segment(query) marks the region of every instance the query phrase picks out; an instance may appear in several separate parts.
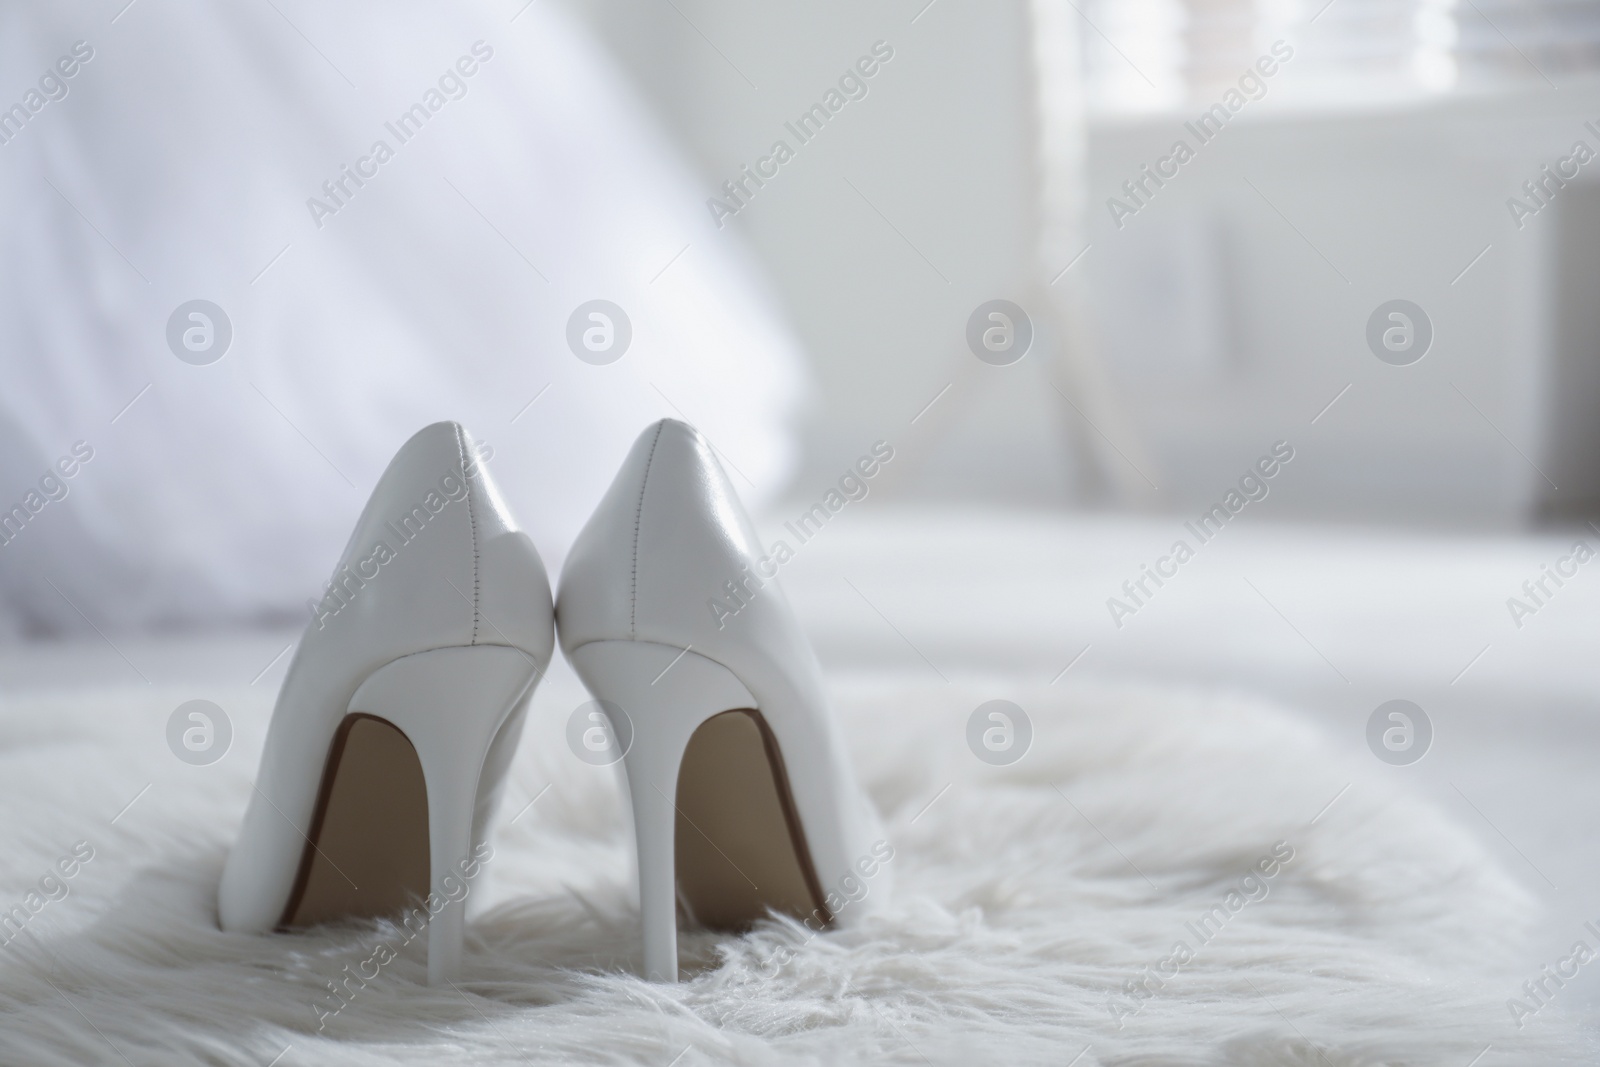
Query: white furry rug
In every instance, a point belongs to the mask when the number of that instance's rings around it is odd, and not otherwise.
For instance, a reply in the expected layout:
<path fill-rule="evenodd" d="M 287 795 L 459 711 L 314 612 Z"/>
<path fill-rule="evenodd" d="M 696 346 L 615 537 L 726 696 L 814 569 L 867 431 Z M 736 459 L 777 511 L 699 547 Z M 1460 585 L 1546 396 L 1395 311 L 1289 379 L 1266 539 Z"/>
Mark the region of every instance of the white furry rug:
<path fill-rule="evenodd" d="M 270 694 L 206 692 L 233 716 L 234 748 L 219 764 L 191 768 L 169 753 L 162 731 L 173 707 L 200 694 L 144 688 L 0 702 L 0 909 L 40 905 L 0 954 L 0 1062 L 8 1064 L 482 1064 L 921 1063 L 1441 1065 L 1590 1062 L 1554 1005 L 1519 1033 L 1504 1005 L 1525 978 L 1504 965 L 1532 919 L 1533 904 L 1470 837 L 1436 810 L 1392 791 L 1336 757 L 1288 714 L 1236 697 L 1094 685 L 1008 692 L 973 683 L 931 687 L 883 677 L 838 685 L 848 734 L 893 836 L 896 892 L 891 908 L 861 928 L 807 940 L 805 929 L 776 921 L 743 938 L 685 936 L 689 980 L 672 987 L 634 979 L 638 937 L 614 772 L 580 763 L 561 740 L 566 716 L 582 697 L 559 682 L 539 696 L 504 803 L 494 860 L 472 893 L 485 909 L 472 925 L 466 974 L 457 989 L 426 989 L 419 952 L 406 950 L 338 1010 L 329 985 L 405 934 L 381 925 L 258 938 L 227 935 L 215 928 L 215 882 L 253 776 Z M 1033 717 L 1033 750 L 1012 768 L 987 767 L 965 748 L 966 716 L 995 695 L 1017 700 Z M 94 853 L 73 867 L 76 842 Z"/>

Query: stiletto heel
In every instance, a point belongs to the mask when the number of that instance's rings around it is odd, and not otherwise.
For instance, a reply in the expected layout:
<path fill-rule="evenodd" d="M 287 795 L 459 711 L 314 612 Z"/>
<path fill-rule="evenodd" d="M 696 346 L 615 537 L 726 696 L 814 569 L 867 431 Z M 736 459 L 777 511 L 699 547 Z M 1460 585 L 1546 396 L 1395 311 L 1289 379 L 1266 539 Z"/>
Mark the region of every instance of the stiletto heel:
<path fill-rule="evenodd" d="M 649 642 L 605 641 L 586 644 L 572 653 L 574 666 L 583 677 L 595 679 L 593 690 L 597 700 L 620 707 L 629 717 L 631 739 L 623 759 L 637 842 L 645 976 L 652 980 L 676 981 L 678 973 L 676 928 L 678 824 L 687 821 L 677 805 L 680 765 L 700 724 L 725 711 L 754 708 L 756 700 L 726 668 L 691 652 Z M 735 868 L 722 873 L 734 879 L 746 876 Z M 703 828 L 687 827 L 685 833 L 700 833 Z"/>
<path fill-rule="evenodd" d="M 823 693 L 814 656 L 775 580 L 773 566 L 704 437 L 684 423 L 665 419 L 642 434 L 567 558 L 557 612 L 562 647 L 593 695 L 625 713 L 632 733 L 623 760 L 636 837 L 646 977 L 677 981 L 677 912 L 707 928 L 739 931 L 773 910 L 803 919 L 814 930 L 867 913 L 868 890 L 877 904 L 887 896 L 890 878 L 884 864 L 893 855 L 853 774 Z"/>
<path fill-rule="evenodd" d="M 466 897 L 533 688 L 553 652 L 553 611 L 546 572 L 528 536 L 516 528 L 466 432 L 454 423 L 438 423 L 421 430 L 402 447 L 376 485 L 292 659 L 269 727 L 254 791 L 219 887 L 219 920 L 224 929 L 255 933 L 353 918 L 414 916 L 420 902 L 429 914 L 428 977 L 434 985 L 455 976 L 461 963 Z"/>
<path fill-rule="evenodd" d="M 352 697 L 348 711 L 392 724 L 409 740 L 420 765 L 426 796 L 427 821 L 424 835 L 429 867 L 428 895 L 417 901 L 430 913 L 427 962 L 429 985 L 438 985 L 458 976 L 464 936 L 464 918 L 473 862 L 473 826 L 481 774 L 492 745 L 511 718 L 524 712 L 535 676 L 535 662 L 519 650 L 503 646 L 470 646 L 430 650 L 395 660 L 369 677 Z"/>

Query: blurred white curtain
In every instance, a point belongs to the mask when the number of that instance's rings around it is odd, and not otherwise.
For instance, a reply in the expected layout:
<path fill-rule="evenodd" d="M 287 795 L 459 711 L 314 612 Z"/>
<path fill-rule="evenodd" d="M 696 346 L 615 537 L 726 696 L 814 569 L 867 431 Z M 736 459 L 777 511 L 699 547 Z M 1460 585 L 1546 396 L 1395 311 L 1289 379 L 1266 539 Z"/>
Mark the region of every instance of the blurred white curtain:
<path fill-rule="evenodd" d="M 1095 337 L 1082 260 L 1091 252 L 1088 219 L 1088 93 L 1081 52 L 1081 15 L 1073 7 L 1048 0 L 1030 0 L 1031 68 L 1033 74 L 1036 243 L 1034 273 L 1035 306 L 1046 310 L 1063 407 L 1061 424 L 1068 428 L 1070 453 L 1079 459 L 1079 480 L 1089 498 L 1102 497 L 1135 508 L 1153 503 L 1159 491 L 1142 434 L 1124 404 Z"/>

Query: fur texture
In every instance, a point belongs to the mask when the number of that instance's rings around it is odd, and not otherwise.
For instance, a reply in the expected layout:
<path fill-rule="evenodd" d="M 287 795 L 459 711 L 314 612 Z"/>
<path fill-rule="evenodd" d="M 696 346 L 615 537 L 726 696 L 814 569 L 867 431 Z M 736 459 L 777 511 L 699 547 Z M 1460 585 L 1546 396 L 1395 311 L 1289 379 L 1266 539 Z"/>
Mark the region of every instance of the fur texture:
<path fill-rule="evenodd" d="M 685 934 L 686 981 L 670 987 L 633 978 L 639 949 L 626 827 L 612 770 L 584 765 L 565 748 L 564 722 L 583 696 L 559 679 L 540 693 L 503 801 L 493 860 L 475 885 L 466 974 L 457 988 L 427 989 L 417 944 L 365 981 L 349 977 L 406 931 L 386 923 L 255 938 L 225 934 L 215 926 L 216 880 L 251 784 L 270 705 L 261 692 L 212 693 L 234 721 L 234 750 L 208 768 L 183 765 L 165 747 L 166 716 L 193 693 L 141 689 L 9 700 L 0 709 L 0 774 L 7 853 L 0 863 L 0 909 L 23 904 L 80 840 L 94 852 L 0 952 L 0 1063 L 37 1065 L 360 1064 L 1040 1063 L 1090 1065 L 1492 1065 L 1589 1061 L 1556 1003 L 1519 1033 L 1504 1004 L 1525 978 L 1505 966 L 1532 918 L 1532 902 L 1465 832 L 1432 807 L 1393 791 L 1331 754 L 1315 733 L 1280 711 L 1237 696 L 1089 684 L 1021 692 L 976 682 L 930 688 L 892 677 L 834 680 L 848 734 L 893 838 L 895 891 L 889 906 L 853 928 L 814 937 L 791 921 L 770 921 L 744 937 Z M 1000 693 L 1022 704 L 1033 720 L 1033 748 L 1013 767 L 989 767 L 966 750 L 967 715 Z"/>

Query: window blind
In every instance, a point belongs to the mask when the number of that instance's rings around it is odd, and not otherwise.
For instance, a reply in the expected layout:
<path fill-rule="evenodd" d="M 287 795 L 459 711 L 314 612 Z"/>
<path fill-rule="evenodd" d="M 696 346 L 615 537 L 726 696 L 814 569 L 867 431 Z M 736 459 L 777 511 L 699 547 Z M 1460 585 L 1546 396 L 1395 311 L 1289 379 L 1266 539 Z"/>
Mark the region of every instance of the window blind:
<path fill-rule="evenodd" d="M 1441 94 L 1557 87 L 1600 72 L 1600 0 L 1071 0 L 1083 23 L 1079 32 L 1089 109 L 1098 114 L 1185 109 L 1214 100 L 1279 39 L 1293 46 L 1292 76 L 1279 79 L 1272 86 L 1273 105 L 1309 106 L 1418 99 Z"/>

